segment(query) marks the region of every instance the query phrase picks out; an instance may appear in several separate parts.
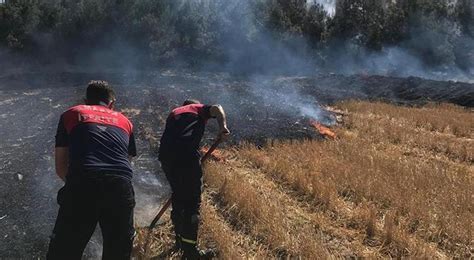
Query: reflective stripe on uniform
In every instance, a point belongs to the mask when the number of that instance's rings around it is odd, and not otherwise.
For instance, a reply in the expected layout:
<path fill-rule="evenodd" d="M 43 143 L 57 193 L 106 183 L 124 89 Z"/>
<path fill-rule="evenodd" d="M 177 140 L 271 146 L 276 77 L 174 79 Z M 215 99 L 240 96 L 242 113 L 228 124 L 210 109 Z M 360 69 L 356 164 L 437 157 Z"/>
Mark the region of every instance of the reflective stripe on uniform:
<path fill-rule="evenodd" d="M 197 244 L 197 241 L 195 240 L 186 239 L 182 237 L 181 238 L 182 242 L 188 243 L 191 244 Z"/>

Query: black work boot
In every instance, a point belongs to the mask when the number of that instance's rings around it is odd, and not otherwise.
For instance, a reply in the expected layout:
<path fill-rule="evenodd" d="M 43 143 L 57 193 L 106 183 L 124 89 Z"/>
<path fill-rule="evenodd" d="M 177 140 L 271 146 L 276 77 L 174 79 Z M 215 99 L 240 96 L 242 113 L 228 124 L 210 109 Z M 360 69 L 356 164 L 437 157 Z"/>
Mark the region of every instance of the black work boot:
<path fill-rule="evenodd" d="M 182 259 L 190 260 L 205 259 L 212 259 L 216 255 L 214 251 L 212 250 L 201 250 L 197 247 L 195 243 L 188 243 L 184 241 L 181 242 L 183 252 Z"/>
<path fill-rule="evenodd" d="M 182 241 L 181 237 L 182 229 L 182 222 L 183 222 L 182 218 L 182 214 L 177 211 L 173 209 L 171 217 L 174 229 L 175 237 L 175 244 L 173 248 L 173 251 L 180 251 L 182 248 Z"/>

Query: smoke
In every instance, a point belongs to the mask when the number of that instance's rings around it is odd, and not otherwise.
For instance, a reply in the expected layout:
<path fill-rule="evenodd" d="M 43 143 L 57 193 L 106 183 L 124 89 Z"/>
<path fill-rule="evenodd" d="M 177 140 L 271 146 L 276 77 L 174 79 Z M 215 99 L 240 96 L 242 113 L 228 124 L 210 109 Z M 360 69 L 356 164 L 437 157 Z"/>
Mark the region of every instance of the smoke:
<path fill-rule="evenodd" d="M 336 41 L 326 48 L 314 48 L 307 39 L 298 34 L 287 33 L 283 36 L 269 29 L 265 23 L 265 19 L 257 16 L 262 14 L 253 0 L 239 0 L 229 4 L 219 1 L 213 1 L 205 6 L 203 14 L 208 15 L 217 14 L 216 22 L 219 34 L 215 39 L 224 62 L 202 62 L 199 69 L 210 71 L 223 70 L 238 74 L 269 75 L 311 75 L 316 73 L 359 74 L 405 77 L 412 76 L 438 80 L 448 80 L 470 82 L 474 81 L 474 49 L 474 40 L 471 35 L 463 34 L 459 22 L 450 18 L 427 14 L 419 14 L 411 23 L 409 30 L 409 37 L 395 45 L 384 45 L 377 51 L 371 50 L 365 47 L 364 42 L 366 35 L 356 34 L 353 38 Z M 336 0 L 309 0 L 306 5 L 319 5 L 331 18 L 336 15 Z M 449 3 L 450 9 L 455 9 L 457 1 Z"/>
<path fill-rule="evenodd" d="M 209 79 L 208 74 L 187 77 L 181 81 L 179 77 L 170 76 L 163 82 L 150 80 L 154 86 L 165 85 L 167 93 L 162 96 L 175 101 L 184 99 L 191 92 L 181 89 L 179 94 L 171 94 L 174 84 L 189 84 L 191 88 L 201 88 L 209 100 L 222 103 L 226 109 L 237 111 L 232 115 L 243 117 L 257 113 L 268 113 L 278 119 L 281 114 L 296 121 L 302 118 L 316 120 L 328 125 L 334 124 L 334 118 L 321 107 L 321 102 L 313 96 L 305 94 L 293 80 L 286 80 L 283 75 L 298 76 L 310 76 L 324 73 L 382 75 L 401 77 L 415 76 L 432 79 L 474 82 L 474 40 L 471 35 L 462 34 L 459 22 L 433 17 L 424 17 L 411 29 L 410 38 L 396 45 L 383 46 L 379 51 L 371 51 L 360 44 L 360 34 L 349 40 L 337 42 L 326 48 L 315 48 L 308 40 L 297 33 L 271 30 L 266 23 L 268 17 L 260 16 L 260 5 L 269 1 L 245 0 L 228 1 L 224 0 L 176 0 L 177 13 L 192 10 L 196 17 L 176 16 L 171 21 L 186 17 L 188 22 L 170 26 L 169 31 L 160 31 L 156 28 L 162 21 L 148 15 L 139 15 L 136 24 L 145 21 L 156 34 L 147 48 L 138 48 L 134 39 L 126 39 L 114 32 L 97 42 L 89 43 L 86 47 L 65 45 L 63 48 L 69 51 L 65 57 L 51 48 L 57 44 L 52 33 L 37 33 L 31 38 L 35 43 L 34 55 L 41 56 L 42 61 L 35 61 L 28 57 L 20 57 L 17 53 L 0 49 L 0 77 L 10 73 L 16 77 L 23 77 L 24 73 L 35 70 L 62 72 L 92 72 L 123 71 L 123 76 L 118 81 L 125 86 L 136 80 L 134 72 L 149 69 L 155 70 L 157 66 L 177 66 L 192 63 L 192 71 L 209 72 L 229 72 L 232 77 Z M 167 197 L 169 189 L 163 176 L 155 173 L 160 167 L 151 148 L 146 148 L 135 161 L 136 213 L 137 226 L 146 226 Z M 44 164 L 34 162 L 32 167 L 38 167 L 34 174 L 42 178 L 27 187 L 35 187 L 27 194 L 49 194 L 38 204 L 46 209 L 40 212 L 45 216 L 54 217 L 54 193 L 60 184 L 52 184 L 52 157 L 41 158 Z M 209 45 L 209 52 L 197 57 L 176 50 L 162 53 L 160 48 L 174 47 L 177 32 L 181 32 L 186 41 L 195 48 Z M 30 115 L 29 111 L 46 111 L 43 107 L 38 108 L 34 100 L 21 104 L 11 103 L 11 107 L 21 108 L 10 113 L 2 112 L 1 118 L 9 117 L 5 127 L 18 125 L 18 115 Z M 312 0 L 307 2 L 313 8 L 317 3 L 329 15 L 328 21 L 337 16 L 335 0 Z M 68 87 L 83 84 L 84 76 L 67 74 L 59 76 L 58 82 Z M 57 122 L 48 113 L 47 123 L 32 125 L 48 125 L 37 140 L 49 140 Z M 240 83 L 232 85 L 235 75 L 240 80 L 247 81 L 251 98 L 243 99 L 235 90 Z M 164 101 L 144 93 L 129 103 L 138 106 Z M 100 235 L 96 234 L 88 250 L 90 255 L 100 256 Z M 38 232 L 38 240 L 45 239 L 52 226 L 52 219 L 40 219 L 39 223 L 50 223 Z M 157 52 L 163 56 L 177 54 L 168 59 L 173 63 L 162 64 L 161 60 L 149 62 L 147 58 L 154 55 L 151 51 Z M 51 81 L 27 78 L 28 83 L 37 88 L 50 86 Z M 28 135 L 11 128 L 5 128 L 3 134 Z M 19 128 L 34 131 L 25 117 Z M 248 100 L 260 102 L 260 106 L 245 106 Z M 232 86 L 226 90 L 216 88 L 224 82 Z M 430 59 L 437 66 L 428 66 L 422 56 Z M 204 91 L 212 83 L 216 91 L 209 93 Z M 246 111 L 262 106 L 268 111 Z M 149 143 L 141 140 L 138 147 L 149 147 Z M 70 94 L 70 89 L 59 93 L 65 97 Z M 72 100 L 61 98 L 60 102 L 64 105 Z M 24 211 L 17 210 L 16 217 L 21 218 Z M 320 89 L 324 91 L 336 86 L 329 86 Z M 32 153 L 31 158 L 37 158 L 39 153 Z M 55 115 L 60 113 L 54 105 Z M 436 28 L 431 28 L 428 24 L 435 24 Z M 77 98 L 82 97 L 82 93 L 77 93 Z M 199 28 L 192 30 L 193 24 Z M 202 84 L 199 77 L 205 78 Z"/>
<path fill-rule="evenodd" d="M 192 62 L 192 71 L 211 72 L 226 72 L 251 78 L 253 93 L 257 96 L 265 97 L 264 102 L 281 110 L 291 111 L 291 113 L 322 120 L 321 110 L 317 100 L 309 100 L 293 86 L 276 87 L 273 81 L 267 78 L 284 75 L 299 76 L 309 76 L 322 73 L 378 75 L 400 77 L 416 76 L 429 79 L 474 82 L 474 39 L 469 35 L 462 34 L 460 24 L 456 21 L 443 18 L 420 15 L 419 19 L 410 29 L 410 38 L 395 45 L 382 46 L 378 51 L 368 50 L 362 42 L 364 35 L 358 34 L 352 38 L 333 42 L 330 46 L 323 48 L 312 46 L 309 40 L 297 33 L 275 31 L 267 24 L 270 13 L 263 11 L 270 0 L 238 0 L 234 1 L 218 0 L 179 0 L 169 5 L 170 26 L 169 30 L 153 29 L 158 36 L 150 42 L 151 49 L 143 50 L 136 48 L 132 40 L 128 40 L 118 36 L 114 33 L 105 37 L 101 44 L 94 45 L 85 51 L 80 51 L 74 61 L 80 64 L 77 68 L 93 71 L 113 68 L 128 73 L 141 70 L 150 66 L 145 61 L 156 49 L 173 46 L 177 34 L 181 33 L 183 37 L 189 37 L 189 45 L 196 47 L 209 46 L 209 56 L 192 57 L 192 52 L 176 50 L 159 53 L 165 56 L 177 53 L 172 59 L 171 67 Z M 327 23 L 336 16 L 336 0 L 307 0 L 307 7 L 319 6 L 328 14 Z M 51 37 L 42 34 L 34 38 L 44 46 L 51 46 Z M 156 21 L 145 15 L 144 19 L 152 28 L 162 26 L 162 20 Z M 457 1 L 451 1 L 451 10 L 455 9 Z"/>
<path fill-rule="evenodd" d="M 219 44 L 224 49 L 225 64 L 207 64 L 200 68 L 206 71 L 221 70 L 249 76 L 252 94 L 260 98 L 266 107 L 295 117 L 301 116 L 319 121 L 325 124 L 331 124 L 335 121 L 320 106 L 317 100 L 302 93 L 289 81 L 274 80 L 276 75 L 309 76 L 318 73 L 357 74 L 405 77 L 415 76 L 430 79 L 464 81 L 469 82 L 474 80 L 473 73 L 474 63 L 468 64 L 469 69 L 460 69 L 456 63 L 456 56 L 455 49 L 452 45 L 454 41 L 464 40 L 466 46 L 474 43 L 473 39 L 461 34 L 460 27 L 457 22 L 446 19 L 435 21 L 436 30 L 431 30 L 427 24 L 433 23 L 433 17 L 422 18 L 417 26 L 411 29 L 411 37 L 397 46 L 382 46 L 381 51 L 370 51 L 359 42 L 358 35 L 348 41 L 342 42 L 323 50 L 313 50 L 307 39 L 293 35 L 283 41 L 263 24 L 260 17 L 256 17 L 255 5 L 253 0 L 239 0 L 230 5 L 217 4 L 209 7 L 208 13 L 213 13 L 212 8 L 218 8 Z M 308 6 L 318 4 L 331 18 L 336 14 L 336 1 L 326 0 L 307 1 Z M 439 66 L 428 66 L 420 57 L 420 53 L 432 56 L 433 63 L 439 62 Z"/>
<path fill-rule="evenodd" d="M 379 52 L 371 52 L 363 49 L 359 49 L 357 54 L 353 55 L 348 53 L 340 55 L 337 49 L 334 54 L 329 54 L 331 57 L 331 61 L 327 63 L 326 72 L 336 73 L 350 75 L 354 74 L 373 75 L 400 77 L 418 77 L 428 79 L 447 81 L 449 80 L 470 83 L 474 82 L 474 67 L 464 70 L 454 65 L 449 66 L 445 64 L 435 67 L 427 67 L 421 60 L 406 49 L 399 47 L 387 47 Z"/>
<path fill-rule="evenodd" d="M 324 10 L 328 15 L 328 16 L 332 17 L 335 15 L 336 11 L 336 0 L 308 0 L 308 5 L 317 4 L 319 4 Z"/>
<path fill-rule="evenodd" d="M 280 113 L 285 115 L 288 117 L 297 119 L 302 117 L 308 119 L 317 121 L 327 125 L 331 125 L 335 123 L 335 118 L 321 107 L 318 101 L 314 97 L 304 94 L 299 90 L 299 86 L 292 80 L 288 80 L 284 77 L 278 78 L 277 79 L 259 76 L 255 76 L 250 80 L 251 94 L 258 98 L 264 107 L 268 107 L 274 113 Z"/>
<path fill-rule="evenodd" d="M 468 28 L 453 17 L 461 1 L 445 0 L 450 16 L 446 17 L 421 13 L 411 18 L 408 39 L 393 44 L 381 46 L 377 51 L 370 50 L 364 46 L 367 35 L 357 33 L 350 38 L 331 41 L 327 46 L 314 45 L 314 41 L 306 38 L 300 33 L 301 27 L 292 27 L 293 20 L 312 19 L 318 16 L 283 18 L 279 22 L 284 26 L 278 29 L 272 23 L 284 9 L 275 11 L 275 6 L 284 6 L 289 3 L 282 1 L 258 0 L 241 0 L 231 1 L 221 0 L 163 1 L 159 2 L 144 0 L 117 4 L 117 10 L 103 14 L 99 12 L 115 6 L 110 2 L 102 2 L 99 9 L 92 2 L 80 6 L 80 10 L 72 10 L 73 4 L 68 3 L 70 10 L 58 14 L 71 18 L 57 25 L 54 30 L 63 30 L 55 35 L 61 37 L 70 33 L 77 33 L 78 41 L 82 35 L 85 43 L 64 41 L 65 46 L 57 49 L 58 43 L 51 32 L 29 32 L 30 40 L 34 42 L 35 54 L 42 53 L 41 58 L 47 60 L 48 66 L 61 69 L 76 63 L 76 68 L 92 70 L 116 69 L 130 72 L 158 66 L 171 67 L 191 64 L 193 71 L 225 71 L 235 74 L 272 75 L 311 75 L 315 73 L 364 74 L 386 75 L 402 77 L 413 76 L 441 80 L 473 81 L 474 75 L 474 38 L 463 31 L 474 31 L 474 22 Z M 319 6 L 328 16 L 316 25 L 326 28 L 343 14 L 336 13 L 337 0 L 306 0 L 307 12 L 314 12 Z M 126 21 L 119 30 L 111 30 L 109 23 L 102 24 L 101 15 L 109 15 L 110 21 Z M 97 13 L 83 24 L 80 16 L 91 12 Z M 3 61 L 12 59 L 0 51 L 0 57 Z M 317 30 L 307 37 L 320 37 Z M 399 2 L 385 0 L 384 6 Z M 370 16 L 366 10 L 359 10 L 361 15 Z"/>

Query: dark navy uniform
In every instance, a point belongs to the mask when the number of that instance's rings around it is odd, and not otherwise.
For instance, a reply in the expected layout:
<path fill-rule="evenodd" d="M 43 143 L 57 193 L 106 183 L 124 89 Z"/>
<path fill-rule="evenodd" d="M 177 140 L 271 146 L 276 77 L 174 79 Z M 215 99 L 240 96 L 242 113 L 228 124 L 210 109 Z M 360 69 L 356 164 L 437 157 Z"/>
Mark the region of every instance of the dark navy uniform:
<path fill-rule="evenodd" d="M 58 127 L 56 137 L 56 147 L 68 147 L 69 153 L 69 166 L 65 185 L 58 193 L 58 202 L 60 207 L 50 244 L 47 259 L 81 259 L 85 247 L 99 222 L 103 238 L 103 259 L 129 259 L 131 252 L 134 233 L 133 220 L 133 209 L 135 205 L 134 191 L 131 183 L 132 169 L 128 156 L 136 156 L 136 150 L 132 124 L 125 116 L 104 106 L 96 105 L 80 105 L 71 108 L 62 114 Z"/>
<path fill-rule="evenodd" d="M 211 118 L 210 111 L 210 106 L 199 104 L 191 104 L 174 109 L 166 120 L 166 127 L 160 142 L 159 155 L 159 159 L 172 189 L 172 209 L 171 216 L 175 229 L 177 240 L 183 242 L 183 246 L 186 244 L 195 245 L 197 240 L 199 219 L 199 209 L 201 201 L 202 170 L 200 160 L 199 146 L 204 133 L 205 127 L 207 120 Z"/>

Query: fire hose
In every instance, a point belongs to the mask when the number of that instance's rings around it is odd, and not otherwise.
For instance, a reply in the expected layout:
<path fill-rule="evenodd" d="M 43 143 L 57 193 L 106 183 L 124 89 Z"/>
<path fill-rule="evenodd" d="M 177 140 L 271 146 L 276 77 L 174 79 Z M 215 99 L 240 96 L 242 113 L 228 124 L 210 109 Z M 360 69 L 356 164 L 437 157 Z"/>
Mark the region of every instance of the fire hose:
<path fill-rule="evenodd" d="M 169 207 L 170 206 L 172 201 L 171 196 L 167 199 L 167 201 L 166 202 L 155 217 L 151 223 L 148 227 L 149 230 L 152 230 L 156 225 L 156 224 Z M 201 163 L 203 163 L 207 161 L 218 146 L 222 141 L 222 136 L 219 136 L 201 159 Z"/>

